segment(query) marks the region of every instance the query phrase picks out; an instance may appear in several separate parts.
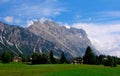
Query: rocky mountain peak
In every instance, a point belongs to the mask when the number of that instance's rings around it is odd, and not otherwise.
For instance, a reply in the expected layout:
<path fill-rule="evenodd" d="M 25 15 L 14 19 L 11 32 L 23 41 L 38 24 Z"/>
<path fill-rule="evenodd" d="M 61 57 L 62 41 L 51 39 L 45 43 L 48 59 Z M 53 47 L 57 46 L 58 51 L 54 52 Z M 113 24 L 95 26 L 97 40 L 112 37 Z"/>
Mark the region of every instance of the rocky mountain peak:
<path fill-rule="evenodd" d="M 43 25 L 54 27 L 60 26 L 59 25 L 59 24 L 55 22 L 49 20 L 45 20 L 47 21 L 44 21 Z"/>
<path fill-rule="evenodd" d="M 37 24 L 33 24 L 31 28 L 30 26 L 28 29 L 29 30 L 33 33 L 39 36 L 42 36 L 44 40 L 45 39 L 49 41 L 53 42 L 58 49 L 63 49 L 61 50 L 66 52 L 64 53 L 67 53 L 74 57 L 81 56 L 83 55 L 87 46 L 91 46 L 91 42 L 90 41 L 87 37 L 87 36 L 86 32 L 82 29 L 77 29 L 72 27 L 69 29 L 63 26 L 61 26 L 57 23 L 52 21 L 46 20 L 43 24 L 39 24 L 36 26 L 38 26 L 37 28 L 33 26 Z"/>
<path fill-rule="evenodd" d="M 57 23 L 49 20 L 47 20 L 43 22 L 43 23 L 39 21 L 34 21 L 32 25 L 26 28 L 22 28 L 22 27 L 8 25 L 0 22 L 0 50 L 1 48 L 3 52 L 6 48 L 7 49 L 15 53 L 16 54 L 21 54 L 25 55 L 32 54 L 34 52 L 42 52 L 40 53 L 47 52 L 47 53 L 50 52 L 52 50 L 55 55 L 59 57 L 62 51 L 64 51 L 67 58 L 70 59 L 76 57 L 83 56 L 85 52 L 85 49 L 89 46 L 93 47 L 94 48 L 91 43 L 87 36 L 86 32 L 82 29 L 70 28 L 69 29 L 63 26 L 61 26 Z M 96 50 L 93 52 L 97 52 Z"/>

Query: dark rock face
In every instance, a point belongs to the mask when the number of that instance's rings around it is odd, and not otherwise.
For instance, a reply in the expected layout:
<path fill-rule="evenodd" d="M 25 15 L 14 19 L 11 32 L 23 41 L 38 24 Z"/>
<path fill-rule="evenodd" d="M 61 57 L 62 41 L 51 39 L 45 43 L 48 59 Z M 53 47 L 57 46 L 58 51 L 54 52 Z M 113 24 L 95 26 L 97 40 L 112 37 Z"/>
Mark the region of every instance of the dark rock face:
<path fill-rule="evenodd" d="M 42 37 L 38 36 L 37 36 L 25 28 L 20 27 L 16 26 L 11 26 L 1 23 L 0 24 L 0 43 L 1 47 L 0 45 L 1 50 L 0 51 L 5 51 L 6 49 L 11 51 L 15 54 L 19 55 L 21 54 L 28 55 L 33 53 L 34 52 L 39 52 L 41 50 L 45 51 L 45 49 L 53 49 L 54 45 L 53 43 L 43 39 Z"/>
<path fill-rule="evenodd" d="M 87 36 L 86 32 L 82 29 L 78 29 L 72 28 L 69 29 L 54 22 L 46 20 L 44 23 L 42 23 L 39 21 L 35 22 L 30 26 L 28 28 L 24 28 L 16 26 L 11 26 L 0 22 L 0 51 L 2 52 L 7 49 L 8 50 L 12 51 L 15 54 L 20 55 L 18 54 L 28 55 L 33 53 L 34 52 L 44 52 L 49 53 L 51 49 L 54 52 L 55 56 L 59 57 L 60 56 L 62 51 L 64 51 L 67 58 L 70 59 L 74 57 L 83 56 L 87 47 L 88 46 L 92 46 L 90 41 L 87 37 Z M 95 52 L 97 52 L 96 49 Z"/>

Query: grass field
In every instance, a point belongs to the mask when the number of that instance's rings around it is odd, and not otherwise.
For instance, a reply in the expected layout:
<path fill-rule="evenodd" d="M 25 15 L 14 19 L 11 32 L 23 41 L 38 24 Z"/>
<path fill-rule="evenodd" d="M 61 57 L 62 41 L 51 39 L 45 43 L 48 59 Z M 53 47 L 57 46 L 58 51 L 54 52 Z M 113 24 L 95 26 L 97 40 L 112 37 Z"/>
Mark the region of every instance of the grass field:
<path fill-rule="evenodd" d="M 67 64 L 50 64 L 34 65 L 28 65 L 20 63 L 18 63 L 4 64 L 0 63 L 0 76 L 120 76 L 120 66 L 116 67 L 117 68 L 105 67 L 101 65 L 100 66 L 94 65 L 87 65 L 79 64 L 81 65 Z"/>

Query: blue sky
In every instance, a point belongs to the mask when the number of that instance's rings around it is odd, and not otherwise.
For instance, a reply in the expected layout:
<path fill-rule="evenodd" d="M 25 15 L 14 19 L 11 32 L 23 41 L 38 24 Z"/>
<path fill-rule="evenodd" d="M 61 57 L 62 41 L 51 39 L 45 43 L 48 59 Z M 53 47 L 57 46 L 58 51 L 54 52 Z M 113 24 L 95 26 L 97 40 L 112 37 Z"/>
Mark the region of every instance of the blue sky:
<path fill-rule="evenodd" d="M 10 24 L 14 25 L 25 26 L 32 23 L 32 21 L 36 20 L 47 19 L 52 19 L 52 20 L 60 23 L 61 25 L 74 27 L 77 28 L 83 28 L 86 32 L 88 35 L 88 36 L 92 43 L 101 53 L 106 54 L 118 56 L 120 56 L 120 0 L 30 0 L 0 0 L 0 21 Z"/>
<path fill-rule="evenodd" d="M 34 1 L 26 0 L 1 0 L 0 3 L 0 21 L 2 21 L 11 24 L 24 25 L 24 26 L 26 25 L 28 20 L 39 19 L 43 17 L 48 18 L 49 18 L 55 21 L 68 23 L 71 24 L 76 22 L 93 23 L 104 23 L 115 22 L 119 22 L 120 18 L 120 0 L 32 0 Z"/>

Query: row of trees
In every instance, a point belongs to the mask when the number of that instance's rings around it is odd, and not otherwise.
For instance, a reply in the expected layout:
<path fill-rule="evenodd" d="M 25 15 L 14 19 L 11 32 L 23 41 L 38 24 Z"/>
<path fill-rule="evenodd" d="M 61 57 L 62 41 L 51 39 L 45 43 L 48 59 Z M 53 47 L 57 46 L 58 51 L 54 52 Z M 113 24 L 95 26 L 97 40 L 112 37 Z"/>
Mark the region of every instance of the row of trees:
<path fill-rule="evenodd" d="M 97 65 L 101 64 L 99 65 L 104 64 L 102 65 L 107 66 L 116 67 L 118 63 L 119 65 L 120 63 L 120 58 L 119 58 L 112 56 L 98 55 L 100 56 L 95 55 L 90 47 L 87 47 L 85 54 L 81 59 L 83 62 L 83 64 L 88 64 Z M 49 54 L 42 53 L 44 54 L 38 53 L 33 53 L 32 56 L 26 56 L 28 57 L 22 56 L 20 57 L 22 57 L 22 61 L 25 62 L 31 62 L 33 64 L 56 64 L 60 63 L 58 64 L 68 63 L 68 62 L 64 54 L 64 52 L 61 53 L 61 55 L 60 59 L 55 58 L 53 53 L 51 50 Z M 2 63 L 10 63 L 12 60 L 14 56 L 11 52 L 5 52 L 0 55 L 0 59 Z"/>
<path fill-rule="evenodd" d="M 67 60 L 64 54 L 64 52 L 62 52 L 61 57 L 60 59 L 56 59 L 53 54 L 52 50 L 49 54 L 48 56 L 48 54 L 34 53 L 33 53 L 31 61 L 32 61 L 32 64 L 53 64 L 62 63 L 60 64 L 64 63 L 67 63 Z"/>
<path fill-rule="evenodd" d="M 116 57 L 112 56 L 98 55 L 100 56 L 98 56 L 93 53 L 91 48 L 89 46 L 86 50 L 86 52 L 83 58 L 83 63 L 86 64 L 97 64 L 95 65 L 104 64 L 102 65 L 107 66 L 116 67 L 118 63 L 119 64 L 120 63 L 120 59 Z"/>
<path fill-rule="evenodd" d="M 64 52 L 61 53 L 61 58 L 59 59 L 55 58 L 52 51 L 51 50 L 49 54 L 43 53 L 44 54 L 40 53 L 33 53 L 32 56 L 21 56 L 23 62 L 31 62 L 33 64 L 53 64 L 62 63 L 60 64 L 64 63 L 68 63 L 68 62 L 64 54 Z M 5 52 L 0 55 L 0 59 L 2 63 L 9 63 L 13 61 L 14 55 L 10 52 L 7 51 Z"/>

